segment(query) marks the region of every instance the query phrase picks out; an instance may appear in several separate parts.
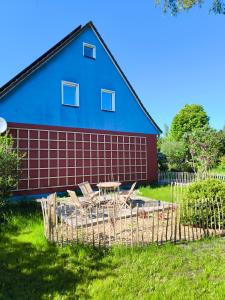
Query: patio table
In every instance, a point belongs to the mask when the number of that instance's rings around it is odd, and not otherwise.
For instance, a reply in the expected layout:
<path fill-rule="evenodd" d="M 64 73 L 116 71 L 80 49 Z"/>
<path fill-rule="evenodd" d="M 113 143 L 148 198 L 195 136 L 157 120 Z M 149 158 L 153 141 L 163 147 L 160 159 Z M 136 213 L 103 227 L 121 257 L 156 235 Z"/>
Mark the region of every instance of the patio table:
<path fill-rule="evenodd" d="M 111 200 L 108 202 L 112 201 L 112 203 L 116 203 L 114 202 L 118 201 L 119 189 L 119 188 L 121 184 L 120 182 L 102 182 L 96 185 L 99 189 L 99 194 L 100 198 L 102 196 L 107 202 L 107 192 L 112 192 L 113 190 L 113 196 Z"/>

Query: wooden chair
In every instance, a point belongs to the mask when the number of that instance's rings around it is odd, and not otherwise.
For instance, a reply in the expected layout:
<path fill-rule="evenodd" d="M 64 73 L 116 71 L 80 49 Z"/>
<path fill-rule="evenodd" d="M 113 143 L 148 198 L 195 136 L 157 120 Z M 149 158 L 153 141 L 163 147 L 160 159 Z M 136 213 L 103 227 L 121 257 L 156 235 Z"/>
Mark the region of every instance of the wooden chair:
<path fill-rule="evenodd" d="M 82 215 L 85 215 L 87 211 L 87 209 L 91 208 L 93 205 L 94 204 L 89 201 L 83 201 L 81 202 L 74 191 L 68 190 L 67 191 L 68 195 L 69 194 L 71 202 Z"/>
<path fill-rule="evenodd" d="M 87 200 L 88 201 L 89 201 L 96 205 L 97 203 L 97 201 L 95 201 L 95 198 L 99 196 L 99 191 L 93 191 L 93 190 L 89 182 L 85 182 L 78 184 L 78 185 L 83 195 Z"/>
<path fill-rule="evenodd" d="M 127 192 L 121 192 L 119 195 L 119 202 L 121 206 L 121 208 L 127 208 L 131 206 L 128 203 L 129 200 L 131 200 L 131 196 L 133 195 L 135 186 L 136 186 L 136 182 L 134 182 L 131 187 L 129 191 Z"/>

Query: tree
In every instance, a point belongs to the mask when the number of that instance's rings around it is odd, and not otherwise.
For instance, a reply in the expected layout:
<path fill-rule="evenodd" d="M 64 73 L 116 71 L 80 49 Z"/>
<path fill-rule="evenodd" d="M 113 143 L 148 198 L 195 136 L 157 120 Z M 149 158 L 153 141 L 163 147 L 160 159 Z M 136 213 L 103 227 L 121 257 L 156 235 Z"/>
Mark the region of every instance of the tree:
<path fill-rule="evenodd" d="M 221 151 L 221 155 L 225 155 L 225 132 L 222 130 L 221 129 L 218 133 L 221 143 L 220 147 Z"/>
<path fill-rule="evenodd" d="M 5 198 L 6 198 L 10 195 L 13 188 L 15 188 L 18 182 L 20 175 L 20 165 L 21 161 L 24 156 L 23 154 L 13 149 L 14 143 L 13 138 L 8 133 L 4 135 L 0 135 L 0 204 L 4 203 Z"/>
<path fill-rule="evenodd" d="M 200 7 L 201 7 L 204 1 L 202 0 L 182 0 L 184 1 L 176 0 L 168 0 L 170 1 L 164 0 L 156 0 L 156 2 L 158 5 L 162 4 L 164 13 L 165 12 L 170 11 L 172 15 L 176 15 L 180 12 L 183 11 L 188 10 L 198 5 Z M 223 1 L 221 0 L 210 0 L 212 1 L 210 9 L 210 12 L 212 12 L 215 14 L 225 14 L 225 5 Z"/>
<path fill-rule="evenodd" d="M 171 139 L 177 141 L 181 141 L 184 137 L 185 135 L 189 134 L 195 130 L 206 126 L 209 126 L 209 118 L 201 105 L 193 104 L 189 105 L 185 105 L 175 116 L 172 122 L 170 132 Z"/>
<path fill-rule="evenodd" d="M 186 169 L 186 160 L 187 150 L 186 146 L 183 142 L 179 141 L 171 141 L 166 139 L 164 140 L 163 140 L 161 145 L 160 152 L 163 156 L 164 154 L 164 160 L 166 156 L 166 158 L 169 170 L 172 170 L 181 171 L 185 169 Z"/>
<path fill-rule="evenodd" d="M 225 126 L 224 124 L 222 131 L 224 134 L 225 136 Z"/>
<path fill-rule="evenodd" d="M 207 127 L 203 127 L 205 128 L 200 128 L 193 131 L 189 134 L 187 138 L 189 151 L 191 157 L 190 162 L 194 171 L 199 172 L 206 173 L 209 169 L 213 167 L 217 160 L 220 155 L 221 143 L 221 138 L 218 132 L 214 129 Z"/>

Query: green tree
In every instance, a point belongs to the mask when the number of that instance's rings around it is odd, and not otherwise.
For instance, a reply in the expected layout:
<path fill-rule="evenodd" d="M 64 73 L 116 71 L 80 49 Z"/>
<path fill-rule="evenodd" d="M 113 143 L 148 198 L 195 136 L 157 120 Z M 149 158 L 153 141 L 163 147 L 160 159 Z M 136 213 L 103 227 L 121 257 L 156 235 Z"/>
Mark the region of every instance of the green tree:
<path fill-rule="evenodd" d="M 225 136 L 225 126 L 224 124 L 222 131 L 224 134 Z"/>
<path fill-rule="evenodd" d="M 171 141 L 167 139 L 164 139 L 161 144 L 160 152 L 163 156 L 164 154 L 164 160 L 166 156 L 166 159 L 169 170 L 172 170 L 181 171 L 187 168 L 186 160 L 187 150 L 185 143 L 181 141 Z"/>
<path fill-rule="evenodd" d="M 20 165 L 21 161 L 24 156 L 24 155 L 16 150 L 13 149 L 14 143 L 13 138 L 7 133 L 4 135 L 0 135 L 0 204 L 4 203 L 5 198 L 6 198 L 10 195 L 13 188 L 15 188 L 18 182 L 20 175 Z"/>
<path fill-rule="evenodd" d="M 161 3 L 163 7 L 163 11 L 165 12 L 169 11 L 173 15 L 175 15 L 182 11 L 185 11 L 190 9 L 194 7 L 194 6 L 198 6 L 201 7 L 204 2 L 203 0 L 182 0 L 184 1 L 176 0 L 168 0 L 170 1 L 164 0 L 156 0 L 156 2 L 159 6 Z M 211 0 L 210 9 L 209 11 L 214 13 L 215 14 L 225 14 L 225 6 L 223 1 L 221 0 Z"/>
<path fill-rule="evenodd" d="M 179 141 L 183 139 L 185 135 L 189 134 L 195 130 L 209 125 L 209 118 L 201 105 L 193 104 L 189 105 L 186 105 L 177 113 L 172 121 L 170 132 L 170 136 L 172 140 Z"/>
<path fill-rule="evenodd" d="M 200 128 L 193 131 L 188 135 L 187 140 L 190 156 L 190 162 L 192 167 L 194 171 L 198 171 L 204 173 L 214 166 L 220 156 L 221 152 L 221 137 L 217 131 L 213 129 L 208 127 L 203 127 L 205 128 Z"/>
<path fill-rule="evenodd" d="M 225 131 L 221 130 L 218 132 L 218 133 L 221 143 L 221 154 L 224 155 L 225 155 Z"/>

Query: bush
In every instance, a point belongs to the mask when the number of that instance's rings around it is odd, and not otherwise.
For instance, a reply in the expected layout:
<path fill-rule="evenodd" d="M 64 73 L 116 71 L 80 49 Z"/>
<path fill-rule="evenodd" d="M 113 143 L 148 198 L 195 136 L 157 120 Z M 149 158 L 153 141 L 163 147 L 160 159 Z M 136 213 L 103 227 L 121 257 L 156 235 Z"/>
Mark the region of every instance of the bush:
<path fill-rule="evenodd" d="M 218 228 L 223 225 L 224 227 L 225 223 L 224 217 L 225 215 L 225 182 L 215 179 L 206 179 L 191 184 L 187 189 L 184 199 L 184 211 L 182 221 L 186 224 L 194 225 L 205 228 L 207 227 L 213 229 Z"/>
<path fill-rule="evenodd" d="M 222 168 L 220 169 L 224 169 L 225 171 L 225 155 L 223 155 L 220 160 L 220 165 L 218 165 Z"/>
<path fill-rule="evenodd" d="M 24 156 L 24 155 L 20 153 L 16 150 L 14 148 L 14 143 L 13 139 L 9 133 L 4 134 L 6 135 L 0 135 L 0 205 L 4 203 L 7 197 L 11 196 L 11 191 L 15 188 L 18 182 L 20 175 L 20 165 L 21 161 Z"/>
<path fill-rule="evenodd" d="M 158 165 L 158 169 L 161 171 L 167 171 L 168 169 L 167 160 L 166 155 L 160 152 L 157 153 Z"/>

